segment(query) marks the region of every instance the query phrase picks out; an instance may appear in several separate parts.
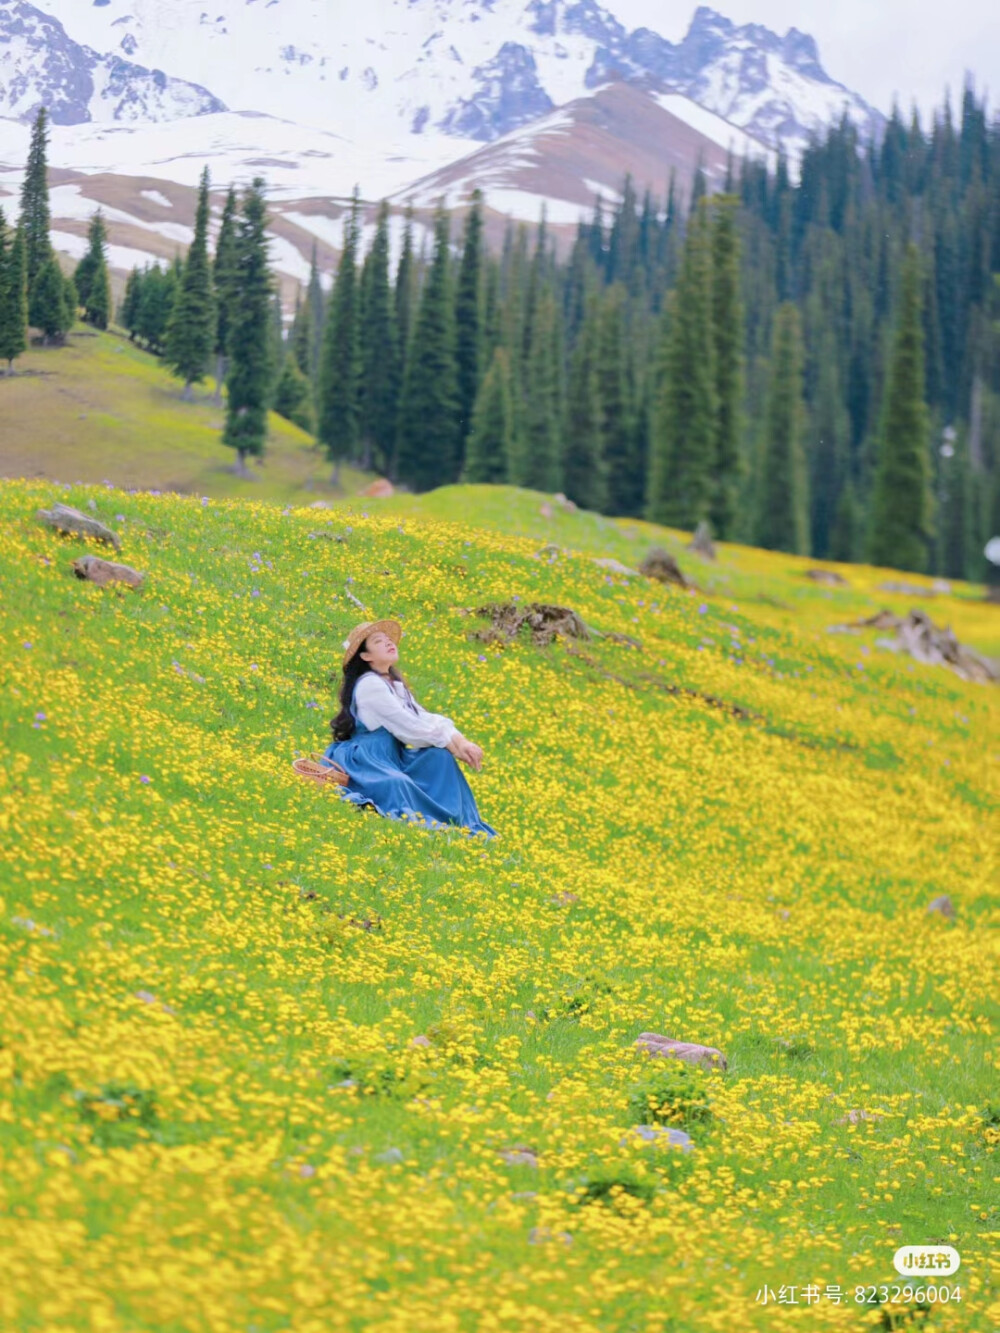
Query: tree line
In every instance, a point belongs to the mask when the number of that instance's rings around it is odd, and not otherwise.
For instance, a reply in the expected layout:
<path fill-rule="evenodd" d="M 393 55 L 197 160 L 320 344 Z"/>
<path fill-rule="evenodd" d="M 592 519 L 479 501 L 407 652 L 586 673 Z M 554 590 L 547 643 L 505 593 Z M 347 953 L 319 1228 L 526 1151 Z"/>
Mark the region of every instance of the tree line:
<path fill-rule="evenodd" d="M 561 258 L 543 216 L 536 228 L 510 222 L 496 254 L 484 245 L 483 198 L 476 192 L 458 231 L 442 207 L 418 253 L 416 223 L 407 211 L 397 261 L 390 263 L 391 210 L 380 205 L 371 244 L 363 254 L 358 192 L 345 216 L 343 249 L 328 295 L 315 259 L 286 336 L 267 260 L 264 182 L 227 194 L 212 256 L 208 247 L 209 180 L 202 175 L 193 241 L 185 259 L 132 271 L 118 316 L 131 335 L 163 355 L 187 395 L 212 371 L 227 400 L 225 441 L 244 459 L 264 449 L 268 406 L 315 434 L 334 470 L 349 461 L 418 491 L 457 481 L 503 483 L 565 493 L 582 507 L 690 528 L 705 519 L 717 537 L 839 560 L 863 559 L 956 577 L 981 577 L 983 542 L 1000 528 L 1000 123 L 988 125 L 985 107 L 967 87 L 957 126 L 947 102 L 927 129 L 894 113 L 880 142 L 863 143 L 846 119 L 810 144 L 794 181 L 785 160 L 731 162 L 723 192 L 709 196 L 700 171 L 685 199 L 672 178 L 662 201 L 625 181 L 616 206 L 597 205 Z M 0 293 L 18 287 L 2 275 L 25 263 L 29 305 L 46 257 L 37 240 L 47 222 L 41 203 L 22 200 L 22 223 L 0 254 Z M 100 324 L 106 268 L 104 225 L 97 214 L 74 283 Z M 34 142 L 24 189 L 38 168 Z"/>

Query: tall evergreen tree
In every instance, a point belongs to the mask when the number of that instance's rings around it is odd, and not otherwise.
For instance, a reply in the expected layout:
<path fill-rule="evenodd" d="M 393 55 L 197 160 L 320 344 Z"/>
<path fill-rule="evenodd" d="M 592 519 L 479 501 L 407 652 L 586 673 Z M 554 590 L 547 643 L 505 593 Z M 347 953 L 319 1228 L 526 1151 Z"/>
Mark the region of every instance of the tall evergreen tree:
<path fill-rule="evenodd" d="M 20 225 L 23 230 L 26 256 L 26 276 L 29 298 L 29 315 L 32 325 L 41 328 L 41 324 L 35 320 L 32 306 L 37 280 L 41 271 L 53 256 L 50 238 L 50 213 L 47 170 L 48 113 L 43 105 L 39 110 L 33 125 L 27 163 L 20 196 Z M 51 305 L 51 295 L 46 295 L 46 313 Z M 46 284 L 51 287 L 51 274 Z"/>
<path fill-rule="evenodd" d="M 513 484 L 544 491 L 557 491 L 562 483 L 559 441 L 560 405 L 556 356 L 556 302 L 551 286 L 547 284 L 537 297 L 532 326 L 532 337 L 525 377 L 526 399 L 521 448 L 514 451 L 515 465 L 510 474 Z"/>
<path fill-rule="evenodd" d="M 506 348 L 498 346 L 495 350 L 489 367 L 481 382 L 472 414 L 472 424 L 460 480 L 467 483 L 504 483 L 507 479 L 507 469 L 513 441 L 512 432 L 513 414 L 509 358 Z"/>
<path fill-rule="evenodd" d="M 166 360 L 172 371 L 184 383 L 183 396 L 187 402 L 192 398 L 192 386 L 205 378 L 215 346 L 216 328 L 216 311 L 208 249 L 209 197 L 209 174 L 206 166 L 201 174 L 196 211 L 194 237 L 184 266 L 183 275 L 168 325 L 166 339 Z"/>
<path fill-rule="evenodd" d="M 449 256 L 449 216 L 441 207 L 435 217 L 433 257 L 421 295 L 403 382 L 398 425 L 397 466 L 399 480 L 420 492 L 456 480 L 459 472 L 460 428 L 453 303 Z"/>
<path fill-rule="evenodd" d="M 738 199 L 730 195 L 713 198 L 711 298 L 716 410 L 715 450 L 712 468 L 709 513 L 714 533 L 720 540 L 732 540 L 735 531 L 737 498 L 740 478 L 742 424 L 744 324 L 743 304 L 741 299 L 740 246 L 737 218 Z"/>
<path fill-rule="evenodd" d="M 101 209 L 99 207 L 92 216 L 88 226 L 88 247 L 77 265 L 73 275 L 79 301 L 84 308 L 86 318 L 92 322 L 87 314 L 88 304 L 90 300 L 92 284 L 97 271 L 103 267 L 105 282 L 107 278 L 107 232 Z M 98 305 L 101 301 L 102 294 L 98 293 Z M 107 318 L 104 323 L 101 327 L 106 327 Z"/>
<path fill-rule="evenodd" d="M 642 489 L 633 452 L 632 409 L 628 393 L 626 358 L 625 289 L 618 281 L 605 290 L 598 317 L 598 349 L 596 361 L 597 395 L 600 406 L 601 472 L 603 476 L 607 512 L 620 515 L 635 515 L 641 503 Z"/>
<path fill-rule="evenodd" d="M 705 200 L 692 217 L 685 242 L 679 275 L 670 304 L 664 374 L 651 430 L 647 516 L 652 521 L 691 529 L 708 516 L 717 436 L 713 333 L 711 311 L 711 261 Z"/>
<path fill-rule="evenodd" d="M 302 366 L 304 372 L 311 381 L 314 397 L 318 383 L 323 331 L 326 317 L 326 301 L 321 281 L 316 242 L 313 242 L 310 267 L 310 273 L 306 296 L 306 304 L 308 308 L 309 343 L 310 353 L 308 366 Z"/>
<path fill-rule="evenodd" d="M 364 446 L 363 466 L 367 468 L 373 465 L 385 476 L 390 471 L 395 440 L 400 382 L 400 370 L 396 323 L 389 269 L 389 207 L 384 201 L 379 210 L 372 246 L 365 259 L 362 273 L 361 358 L 361 433 Z"/>
<path fill-rule="evenodd" d="M 299 288 L 289 341 L 291 353 L 303 375 L 310 379 L 312 375 L 312 357 L 314 340 L 312 306 L 308 296 L 304 299 Z"/>
<path fill-rule="evenodd" d="M 234 308 L 239 296 L 236 251 L 238 216 L 238 203 L 235 189 L 230 185 L 223 209 L 213 262 L 212 279 L 216 321 L 215 326 L 216 387 L 214 400 L 218 406 L 222 400 L 222 388 L 227 375 L 229 351 L 229 337 Z"/>
<path fill-rule="evenodd" d="M 142 285 L 142 275 L 135 265 L 128 276 L 118 317 L 120 324 L 129 332 L 130 340 L 134 341 L 138 326 L 138 314 Z"/>
<path fill-rule="evenodd" d="M 290 351 L 284 358 L 274 397 L 274 411 L 311 435 L 315 429 L 315 418 L 310 383 L 303 372 L 294 353 Z"/>
<path fill-rule="evenodd" d="M 361 395 L 361 323 L 360 288 L 357 260 L 359 237 L 359 196 L 356 190 L 344 230 L 344 243 L 324 333 L 320 367 L 318 401 L 318 437 L 325 447 L 328 459 L 333 463 L 333 485 L 339 485 L 339 472 L 342 461 L 357 458 L 360 437 Z"/>
<path fill-rule="evenodd" d="M 827 324 L 820 334 L 817 360 L 815 397 L 809 418 L 810 450 L 811 549 L 814 555 L 824 558 L 831 554 L 830 545 L 839 499 L 847 478 L 849 422 L 839 378 L 835 331 Z"/>
<path fill-rule="evenodd" d="M 23 230 L 19 227 L 11 233 L 6 226 L 2 210 L 0 208 L 0 360 L 7 362 L 6 375 L 13 375 L 15 359 L 27 348 L 27 314 L 26 257 Z"/>
<path fill-rule="evenodd" d="M 268 266 L 266 227 L 267 221 L 263 179 L 257 176 L 244 194 L 236 233 L 235 272 L 236 297 L 230 310 L 230 325 L 228 341 L 227 406 L 223 442 L 237 451 L 237 472 L 247 476 L 246 458 L 263 454 L 267 432 L 268 396 L 272 374 L 269 359 L 269 335 L 271 282 Z"/>
<path fill-rule="evenodd" d="M 803 396 L 803 353 L 800 315 L 794 303 L 783 303 L 775 317 L 766 423 L 766 436 L 760 494 L 760 508 L 757 518 L 757 541 L 764 548 L 802 554 L 808 554 L 808 502 L 806 467 L 803 443 L 805 408 Z"/>
<path fill-rule="evenodd" d="M 405 213 L 403 237 L 394 290 L 397 336 L 401 362 L 405 362 L 417 305 L 417 277 L 413 243 L 413 207 L 408 206 Z"/>
<path fill-rule="evenodd" d="M 47 344 L 61 343 L 76 319 L 75 289 L 64 277 L 54 253 L 43 265 L 36 275 L 30 318 L 32 326 L 40 329 Z"/>
<path fill-rule="evenodd" d="M 848 477 L 841 489 L 837 502 L 830 534 L 828 555 L 830 559 L 842 562 L 859 562 L 863 555 L 863 527 L 853 481 Z"/>
<path fill-rule="evenodd" d="M 933 537 L 930 480 L 929 421 L 925 397 L 925 373 L 923 349 L 921 261 L 916 245 L 910 242 L 904 260 L 898 318 L 883 406 L 878 464 L 873 493 L 868 552 L 873 563 L 917 571 L 928 569 L 929 545 Z"/>
<path fill-rule="evenodd" d="M 606 468 L 602 411 L 598 382 L 598 367 L 600 348 L 599 306 L 592 294 L 585 306 L 583 321 L 571 361 L 563 438 L 563 488 L 566 495 L 583 509 L 605 512 L 607 504 Z"/>
<path fill-rule="evenodd" d="M 483 350 L 483 246 L 482 191 L 475 189 L 472 196 L 471 207 L 466 218 L 463 249 L 457 278 L 455 318 L 456 330 L 456 356 L 461 440 L 460 453 L 464 453 L 465 441 L 471 427 L 473 406 L 477 395 L 482 368 Z"/>

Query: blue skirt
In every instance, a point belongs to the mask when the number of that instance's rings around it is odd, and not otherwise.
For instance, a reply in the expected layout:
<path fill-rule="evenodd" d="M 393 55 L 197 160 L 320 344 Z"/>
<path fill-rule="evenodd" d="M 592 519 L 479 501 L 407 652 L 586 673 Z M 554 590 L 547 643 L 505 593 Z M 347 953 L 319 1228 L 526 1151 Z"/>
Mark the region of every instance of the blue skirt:
<path fill-rule="evenodd" d="M 468 829 L 471 836 L 482 831 L 490 838 L 497 836 L 496 831 L 480 819 L 473 793 L 452 752 L 439 747 L 407 748 L 383 726 L 371 732 L 358 722 L 354 735 L 347 740 L 332 743 L 323 753 L 347 772 L 350 783 L 338 789 L 342 798 L 359 806 L 370 805 L 382 816 L 405 820 L 438 830 L 457 825 Z"/>

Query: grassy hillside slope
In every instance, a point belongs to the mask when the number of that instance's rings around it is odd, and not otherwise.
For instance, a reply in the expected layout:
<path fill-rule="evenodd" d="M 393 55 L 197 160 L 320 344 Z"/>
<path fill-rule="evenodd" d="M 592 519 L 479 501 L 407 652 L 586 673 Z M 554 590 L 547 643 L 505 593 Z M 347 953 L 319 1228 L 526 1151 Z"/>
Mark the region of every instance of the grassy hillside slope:
<path fill-rule="evenodd" d="M 18 482 L 1 484 L 0 695 L 6 727 L 0 804 L 0 1154 L 0 1326 L 25 1330 L 318 1333 L 334 1330 L 678 1330 L 894 1328 L 992 1330 L 1000 1321 L 997 1050 L 996 845 L 999 694 L 823 628 L 868 603 L 872 570 L 847 589 L 816 588 L 792 558 L 728 548 L 719 567 L 692 568 L 707 590 L 691 594 L 596 567 L 593 515 L 560 518 L 563 552 L 537 559 L 539 541 L 479 526 L 480 493 L 439 495 L 464 521 L 369 511 L 326 515 L 265 505 Z M 293 775 L 291 756 L 326 744 L 343 637 L 361 617 L 348 590 L 374 615 L 402 620 L 401 666 L 424 705 L 447 714 L 486 751 L 483 771 L 468 777 L 496 840 L 422 831 L 354 808 Z M 122 559 L 149 573 L 140 593 L 77 582 L 68 566 L 87 544 L 53 535 L 33 514 L 53 498 L 95 509 L 123 535 Z M 469 636 L 487 622 L 464 611 L 515 598 L 571 605 L 594 629 L 635 639 L 486 644 Z M 923 1321 L 891 1265 L 900 1244 L 954 1244 L 963 1264 Z M 643 1030 L 721 1048 L 729 1070 L 704 1074 L 634 1048 Z M 642 1142 L 633 1129 L 658 1120 L 690 1134 L 691 1151 Z M 658 530 L 607 525 L 605 554 L 636 552 Z M 939 617 L 988 628 L 995 609 L 951 597 Z M 940 893 L 953 898 L 954 920 L 925 910 Z M 529 515 L 539 497 L 492 497 Z"/>
<path fill-rule="evenodd" d="M 213 404 L 214 380 L 196 388 L 193 404 L 181 402 L 181 385 L 171 377 L 161 361 L 116 332 L 101 333 L 78 325 L 64 348 L 34 348 L 17 362 L 18 373 L 11 379 L 0 374 L 0 477 L 41 477 L 62 482 L 110 482 L 119 487 L 308 505 L 317 498 L 333 498 L 329 465 L 309 436 L 274 413 L 270 419 L 270 437 L 262 466 L 251 463 L 252 478 L 238 478 L 232 471 L 234 453 L 221 442 L 225 410 Z M 341 473 L 344 493 L 355 493 L 369 478 L 347 467 Z"/>

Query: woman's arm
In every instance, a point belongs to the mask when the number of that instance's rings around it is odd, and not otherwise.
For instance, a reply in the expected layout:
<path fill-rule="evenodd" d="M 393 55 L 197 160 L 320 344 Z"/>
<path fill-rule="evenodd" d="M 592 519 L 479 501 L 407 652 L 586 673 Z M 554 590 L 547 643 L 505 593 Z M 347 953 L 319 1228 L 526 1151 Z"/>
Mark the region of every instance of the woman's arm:
<path fill-rule="evenodd" d="M 419 708 L 416 714 L 406 707 L 393 687 L 389 687 L 384 680 L 372 673 L 366 673 L 356 683 L 354 697 L 359 717 L 366 727 L 373 731 L 383 726 L 402 743 L 421 748 L 433 746 L 447 748 L 457 729 L 449 718 Z"/>

